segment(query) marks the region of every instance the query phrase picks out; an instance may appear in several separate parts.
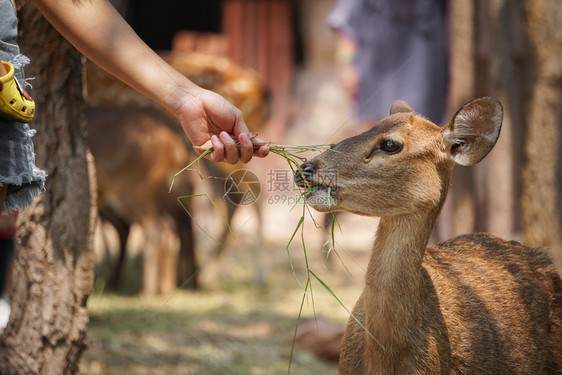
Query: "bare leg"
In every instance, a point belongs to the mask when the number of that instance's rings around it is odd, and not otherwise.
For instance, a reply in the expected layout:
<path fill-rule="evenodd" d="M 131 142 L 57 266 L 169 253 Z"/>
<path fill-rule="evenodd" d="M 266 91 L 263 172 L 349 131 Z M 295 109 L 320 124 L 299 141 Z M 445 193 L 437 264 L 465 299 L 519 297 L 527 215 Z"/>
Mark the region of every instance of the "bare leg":
<path fill-rule="evenodd" d="M 4 187 L 0 187 L 0 214 L 1 214 L 4 203 L 5 197 L 6 197 L 7 189 L 7 185 L 2 186 Z"/>

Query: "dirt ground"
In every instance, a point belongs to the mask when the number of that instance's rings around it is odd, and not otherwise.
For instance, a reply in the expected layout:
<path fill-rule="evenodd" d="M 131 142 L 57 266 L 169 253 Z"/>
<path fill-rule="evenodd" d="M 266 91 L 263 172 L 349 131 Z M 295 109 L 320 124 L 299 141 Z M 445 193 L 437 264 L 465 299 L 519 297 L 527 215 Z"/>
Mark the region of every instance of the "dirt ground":
<path fill-rule="evenodd" d="M 82 361 L 81 373 L 89 374 L 287 374 L 292 343 L 303 293 L 293 274 L 285 248 L 268 245 L 264 250 L 268 256 L 269 271 L 266 285 L 257 286 L 252 283 L 253 272 L 248 250 L 252 246 L 249 242 L 239 246 L 233 246 L 220 264 L 210 264 L 207 270 L 215 279 L 203 278 L 204 289 L 197 292 L 179 291 L 170 295 L 157 297 L 120 296 L 96 292 L 89 300 L 90 317 L 89 346 Z M 324 254 L 316 252 L 311 245 L 309 251 L 311 268 L 328 285 L 347 308 L 351 308 L 358 295 L 362 272 L 348 272 L 333 259 L 324 264 Z M 344 328 L 348 314 L 335 298 L 316 281 L 303 310 L 303 319 L 315 317 L 326 318 Z M 337 364 L 316 359 L 312 354 L 297 346 L 292 364 L 291 374 L 337 374 Z M 297 246 L 290 247 L 295 272 L 301 284 L 305 284 L 306 276 L 302 249 Z M 364 254 L 350 253 L 360 264 L 364 262 Z M 226 266 L 228 273 L 217 279 L 217 270 Z"/>
<path fill-rule="evenodd" d="M 254 227 L 250 224 L 254 212 L 249 208 L 238 213 L 233 225 L 234 229 L 246 222 L 221 260 L 205 260 L 200 276 L 203 289 L 196 292 L 178 291 L 170 295 L 150 297 L 140 295 L 122 296 L 103 292 L 102 278 L 98 278 L 95 292 L 89 301 L 90 323 L 88 346 L 82 361 L 81 374 L 288 374 L 293 338 L 303 297 L 302 285 L 306 283 L 306 264 L 301 239 L 297 238 L 287 249 L 286 245 L 298 220 L 286 205 L 278 205 L 269 209 L 287 214 L 284 223 L 279 219 L 277 225 L 288 230 L 271 237 L 266 236 L 266 244 L 261 250 L 266 266 L 266 283 L 260 286 L 254 285 L 255 270 Z M 358 237 L 362 236 L 367 240 L 363 247 L 368 248 L 372 234 L 360 233 L 357 229 L 377 226 L 375 220 L 345 215 L 340 218 L 341 231 L 335 233 L 337 256 L 334 251 L 328 257 L 322 246 L 328 236 L 315 226 L 310 216 L 305 222 L 305 243 L 309 266 L 331 289 L 339 301 L 319 283 L 314 280 L 303 308 L 302 319 L 327 319 L 343 329 L 349 315 L 346 309 L 351 309 L 361 290 L 368 253 L 358 245 Z M 291 374 L 337 374 L 337 364 L 319 359 L 297 345 L 294 352 Z M 348 233 L 356 234 L 349 242 L 345 238 Z M 209 242 L 201 236 L 200 242 Z"/>
<path fill-rule="evenodd" d="M 196 292 L 180 291 L 158 297 L 113 295 L 104 291 L 104 264 L 98 248 L 98 272 L 95 291 L 88 303 L 91 318 L 88 345 L 81 364 L 81 374 L 288 374 L 292 344 L 307 276 L 305 255 L 299 231 L 289 248 L 287 245 L 303 213 L 302 204 L 297 203 L 299 192 L 292 183 L 292 174 L 282 158 L 273 155 L 263 160 L 255 160 L 248 167 L 260 177 L 262 188 L 260 203 L 264 243 L 260 245 L 257 234 L 260 229 L 256 205 L 240 207 L 231 224 L 235 237 L 229 240 L 229 248 L 220 259 L 210 258 L 209 251 L 215 246 L 212 238 L 222 226 L 220 216 L 206 199 L 193 200 L 195 218 L 208 235 L 197 229 L 196 234 L 202 290 Z M 361 290 L 371 244 L 377 220 L 346 214 L 339 216 L 340 228 L 335 231 L 336 248 L 327 256 L 328 246 L 322 246 L 330 237 L 313 222 L 323 223 L 324 216 L 317 213 L 306 213 L 304 237 L 309 268 L 331 288 L 337 299 L 318 282 L 314 280 L 303 308 L 302 318 L 326 318 L 343 328 Z M 307 144 L 330 143 L 359 132 L 352 119 L 348 99 L 329 70 L 322 72 L 303 72 L 298 76 L 296 91 L 296 116 L 287 129 L 284 139 L 274 141 L 285 144 Z M 297 345 L 291 367 L 291 374 L 337 374 L 337 364 L 319 359 Z M 132 246 L 138 251 L 131 251 L 127 269 L 138 272 L 142 235 L 136 235 L 133 227 Z M 258 270 L 265 275 L 265 284 L 257 286 L 254 282 Z M 198 189 L 205 191 L 204 182 Z"/>

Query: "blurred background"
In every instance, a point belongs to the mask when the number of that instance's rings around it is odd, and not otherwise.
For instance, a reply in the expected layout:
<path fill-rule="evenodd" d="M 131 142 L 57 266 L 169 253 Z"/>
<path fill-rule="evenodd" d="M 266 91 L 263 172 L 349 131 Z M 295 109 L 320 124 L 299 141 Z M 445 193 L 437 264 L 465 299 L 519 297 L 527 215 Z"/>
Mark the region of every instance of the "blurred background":
<path fill-rule="evenodd" d="M 406 99 L 414 108 L 438 124 L 445 124 L 464 103 L 478 96 L 494 95 L 504 104 L 504 122 L 499 143 L 483 162 L 472 168 L 457 167 L 451 192 L 431 241 L 439 241 L 465 232 L 486 231 L 535 246 L 550 246 L 555 257 L 560 257 L 559 141 L 562 67 L 560 30 L 554 30 L 562 14 L 548 11 L 548 2 L 480 1 L 387 1 L 265 0 L 259 1 L 215 0 L 203 2 L 167 1 L 119 1 L 116 5 L 143 39 L 198 84 L 220 93 L 241 109 L 251 130 L 262 138 L 280 144 L 303 145 L 332 143 L 361 132 L 386 115 L 393 99 Z M 90 346 L 81 365 L 85 373 L 120 373 L 275 374 L 287 371 L 302 292 L 307 268 L 301 238 L 287 245 L 303 212 L 287 163 L 275 154 L 246 166 L 204 165 L 201 174 L 189 172 L 171 195 L 208 194 L 221 208 L 221 212 L 203 196 L 182 199 L 195 220 L 191 222 L 173 199 L 171 209 L 142 189 L 132 198 L 129 186 L 135 183 L 133 169 L 141 169 L 145 180 L 154 180 L 154 192 L 195 155 L 188 150 L 166 168 L 155 150 L 155 130 L 148 129 L 143 140 L 131 140 L 128 148 L 139 149 L 139 156 L 124 159 L 120 166 L 107 140 L 115 137 L 106 129 L 134 118 L 158 128 L 163 124 L 149 109 L 153 105 L 89 66 L 88 106 L 103 108 L 99 126 L 94 108 L 88 125 L 91 139 L 97 138 L 106 148 L 92 146 L 100 179 L 107 168 L 108 186 L 100 183 L 100 212 L 116 211 L 132 225 L 125 250 L 119 251 L 119 238 L 106 223 L 99 228 L 96 249 L 98 262 L 95 294 L 90 300 Z M 317 272 L 349 309 L 359 294 L 377 219 L 338 215 L 341 229 L 335 231 L 336 248 L 330 253 L 329 235 L 322 229 L 331 220 L 315 213 L 306 213 L 304 236 L 310 268 Z M 333 296 L 316 283 L 305 305 L 292 370 L 296 375 L 336 371 L 337 345 L 348 314 Z M 260 199 L 250 205 L 235 205 L 223 196 L 225 178 L 235 170 L 248 168 L 257 175 L 262 186 Z M 107 106 L 134 107 L 134 117 L 119 109 L 108 116 Z M 158 208 L 138 208 L 151 199 Z M 232 233 L 228 231 L 221 213 L 227 214 Z M 162 150 L 173 151 L 164 136 Z M 182 234 L 182 227 L 192 225 L 191 234 Z M 120 148 L 128 136 L 118 135 Z M 188 287 L 196 292 L 177 292 Z"/>
<path fill-rule="evenodd" d="M 158 107 L 87 62 L 85 75 L 88 143 L 96 165 L 99 215 L 95 234 L 95 288 L 89 299 L 88 347 L 81 358 L 80 373 L 89 374 L 284 374 L 290 366 L 293 374 L 336 374 L 339 342 L 351 309 L 360 292 L 378 219 L 339 213 L 334 227 L 333 216 L 304 211 L 287 162 L 276 154 L 241 166 L 202 162 L 176 177 L 172 191 L 167 193 L 173 176 L 196 157 L 178 124 Z M 470 168 L 456 167 L 450 192 L 430 242 L 436 242 L 466 232 L 486 231 L 533 246 L 547 246 L 558 265 L 562 260 L 561 209 L 562 45 L 562 7 L 557 0 L 524 1 L 492 0 L 403 0 L 277 0 L 137 1 L 115 0 L 115 5 L 141 37 L 195 83 L 220 93 L 242 110 L 249 128 L 261 138 L 278 144 L 305 145 L 333 143 L 364 131 L 389 112 L 391 101 L 402 98 L 435 123 L 443 126 L 463 104 L 479 96 L 496 96 L 504 106 L 503 129 L 498 143 L 485 160 Z M 253 180 L 242 180 L 245 192 L 259 180 L 259 198 L 248 204 L 224 190 L 229 175 L 239 169 L 250 169 Z M 313 281 L 312 292 L 302 299 L 309 267 L 332 291 Z M 304 229 L 294 230 L 304 214 Z"/>

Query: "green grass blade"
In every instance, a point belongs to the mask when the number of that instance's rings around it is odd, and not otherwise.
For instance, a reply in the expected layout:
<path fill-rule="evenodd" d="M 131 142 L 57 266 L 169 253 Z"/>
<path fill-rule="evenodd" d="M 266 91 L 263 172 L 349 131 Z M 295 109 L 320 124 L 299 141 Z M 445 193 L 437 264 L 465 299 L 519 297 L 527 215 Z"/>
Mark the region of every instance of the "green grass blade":
<path fill-rule="evenodd" d="M 295 271 L 290 252 L 289 247 L 299 229 L 304 222 L 304 216 L 302 216 L 299 221 L 289 241 L 286 246 L 286 250 L 288 255 L 291 269 L 294 277 L 297 282 L 302 290 L 306 295 L 306 290 L 302 285 L 297 276 Z"/>
<path fill-rule="evenodd" d="M 369 336 L 384 350 L 386 350 L 386 349 L 374 336 L 355 316 L 341 301 L 329 287 L 324 282 L 324 281 L 319 278 L 314 272 L 310 270 L 310 274 L 325 288 L 332 297 L 336 299 L 336 300 L 350 315 Z"/>
<path fill-rule="evenodd" d="M 337 220 L 337 219 L 336 215 L 332 212 L 331 214 L 332 214 L 331 233 L 331 245 L 332 249 L 335 249 L 335 244 L 336 246 L 335 239 L 335 224 Z M 339 221 L 338 224 L 339 226 Z M 341 228 L 340 229 L 341 231 Z"/>
<path fill-rule="evenodd" d="M 208 198 L 208 195 L 204 193 L 200 194 L 188 195 L 180 196 L 176 198 L 178 202 L 182 207 L 187 214 L 196 225 L 199 229 L 200 229 L 210 238 L 218 244 L 220 244 L 220 242 L 218 241 L 212 236 L 203 228 L 189 211 L 185 205 L 183 204 L 182 199 L 191 198 L 203 196 L 207 196 Z"/>
<path fill-rule="evenodd" d="M 207 149 L 200 155 L 194 160 L 181 170 L 174 175 L 169 189 L 169 193 L 171 193 L 171 191 L 175 182 L 175 178 L 180 174 L 191 167 L 191 166 L 199 161 L 213 151 L 213 150 L 214 149 L 211 148 Z"/>
<path fill-rule="evenodd" d="M 304 216 L 301 216 L 301 217 L 291 237 L 286 246 L 287 249 L 291 243 L 296 235 L 297 232 L 301 226 L 302 225 L 303 225 L 304 220 Z"/>
<path fill-rule="evenodd" d="M 288 370 L 287 374 L 290 375 L 291 371 L 294 354 L 295 347 L 296 343 L 296 338 L 298 331 L 299 324 L 301 319 L 304 306 L 304 303 L 307 296 L 306 289 L 307 289 L 309 285 L 311 280 L 309 278 L 305 287 L 305 291 L 301 300 L 301 302 L 299 310 L 297 317 L 297 321 L 295 325 L 295 329 L 294 332 L 289 360 Z"/>
<path fill-rule="evenodd" d="M 302 225 L 300 226 L 301 232 L 301 240 L 305 262 L 305 266 L 307 271 L 307 283 L 308 289 L 305 286 L 305 293 L 309 290 L 310 299 L 313 310 L 313 314 L 316 322 L 317 318 L 316 310 L 314 300 L 314 296 L 312 288 L 312 284 L 310 282 L 310 265 L 306 245 L 304 234 L 304 226 L 305 228 L 304 220 L 306 212 L 306 206 L 307 208 L 306 202 L 303 206 L 303 212 L 301 217 L 303 221 Z"/>
<path fill-rule="evenodd" d="M 234 239 L 235 235 L 228 221 L 228 219 L 227 217 L 220 208 L 209 195 L 208 198 L 210 201 L 219 212 L 228 228 L 228 229 Z"/>

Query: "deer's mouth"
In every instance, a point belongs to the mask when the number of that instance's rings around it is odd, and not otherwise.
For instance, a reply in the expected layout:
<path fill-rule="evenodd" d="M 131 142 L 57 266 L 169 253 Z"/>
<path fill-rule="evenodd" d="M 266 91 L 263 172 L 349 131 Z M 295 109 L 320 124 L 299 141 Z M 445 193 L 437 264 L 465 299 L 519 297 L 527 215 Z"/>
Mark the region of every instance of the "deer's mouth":
<path fill-rule="evenodd" d="M 317 210 L 322 212 L 334 210 L 338 200 L 337 195 L 338 189 L 336 176 L 335 172 L 330 173 L 330 171 L 318 172 L 316 164 L 309 162 L 303 164 L 299 170 L 295 172 L 295 183 L 300 187 L 304 189 L 303 195 L 310 206 Z"/>
<path fill-rule="evenodd" d="M 315 209 L 322 212 L 327 211 L 332 211 L 335 207 L 337 203 L 337 187 L 326 185 L 312 185 L 304 192 L 307 203 Z"/>

